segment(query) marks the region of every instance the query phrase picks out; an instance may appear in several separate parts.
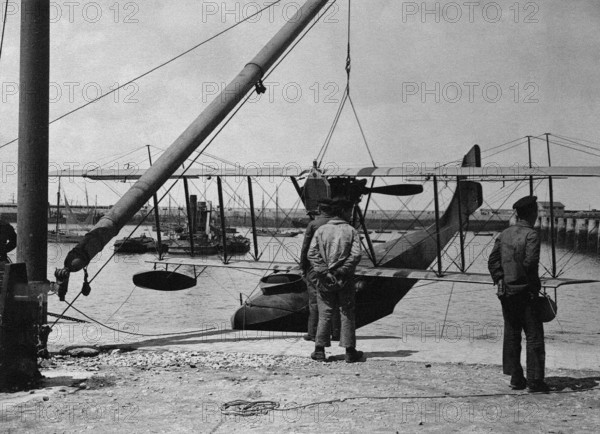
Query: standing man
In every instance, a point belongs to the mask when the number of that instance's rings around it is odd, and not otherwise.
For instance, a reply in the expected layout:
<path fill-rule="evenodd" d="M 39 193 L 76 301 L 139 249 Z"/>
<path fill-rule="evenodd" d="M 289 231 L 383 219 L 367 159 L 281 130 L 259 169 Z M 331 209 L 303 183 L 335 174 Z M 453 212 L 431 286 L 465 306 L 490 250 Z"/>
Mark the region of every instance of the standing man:
<path fill-rule="evenodd" d="M 301 267 L 307 286 L 309 301 L 309 315 L 307 333 L 303 338 L 307 341 L 315 341 L 317 329 L 318 321 L 317 286 L 318 285 L 317 276 L 308 259 L 308 253 L 312 239 L 317 229 L 325 224 L 333 218 L 331 203 L 331 199 L 325 198 L 318 201 L 319 209 L 319 214 L 315 219 L 310 221 L 306 229 L 301 252 Z M 339 341 L 340 337 L 340 315 L 339 309 L 333 312 L 332 321 L 332 340 Z"/>
<path fill-rule="evenodd" d="M 308 258 L 317 275 L 318 289 L 317 299 L 319 316 L 315 346 L 315 351 L 310 355 L 313 360 L 326 361 L 325 348 L 331 346 L 330 336 L 332 324 L 332 315 L 334 310 L 341 310 L 341 321 L 340 346 L 346 348 L 345 360 L 349 363 L 359 361 L 364 354 L 356 350 L 355 317 L 355 288 L 353 280 L 355 270 L 361 258 L 361 247 L 359 235 L 355 228 L 348 223 L 351 217 L 353 202 L 343 199 L 336 199 L 332 201 L 333 212 L 335 217 L 319 228 L 312 239 L 308 254 Z"/>
<path fill-rule="evenodd" d="M 4 221 L 2 215 L 0 215 L 0 262 L 8 262 L 9 260 L 7 254 L 16 248 L 17 242 L 17 236 L 13 227 L 9 223 Z"/>
<path fill-rule="evenodd" d="M 537 196 L 526 196 L 516 202 L 513 206 L 517 214 L 517 223 L 506 229 L 498 236 L 488 262 L 488 267 L 494 282 L 498 287 L 497 294 L 501 302 L 504 320 L 503 373 L 511 376 L 510 388 L 520 390 L 527 388 L 529 392 L 548 392 L 549 388 L 544 380 L 545 370 L 545 349 L 543 323 L 538 317 L 535 304 L 541 286 L 538 270 L 540 251 L 540 240 L 534 226 L 538 215 Z M 526 346 L 527 380 L 520 362 L 522 331 L 526 332 Z"/>

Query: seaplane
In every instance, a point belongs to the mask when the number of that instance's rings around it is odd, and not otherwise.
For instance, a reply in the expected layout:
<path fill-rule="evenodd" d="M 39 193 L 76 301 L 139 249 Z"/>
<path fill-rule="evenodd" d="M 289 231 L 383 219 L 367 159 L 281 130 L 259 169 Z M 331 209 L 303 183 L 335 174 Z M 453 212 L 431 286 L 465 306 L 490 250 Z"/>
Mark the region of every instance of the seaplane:
<path fill-rule="evenodd" d="M 147 261 L 154 269 L 133 275 L 133 281 L 137 286 L 157 291 L 175 291 L 189 289 L 197 285 L 197 279 L 207 268 L 220 267 L 243 271 L 253 270 L 266 273 L 257 284 L 261 290 L 244 301 L 230 319 L 234 330 L 256 330 L 290 332 L 306 332 L 308 316 L 308 299 L 307 284 L 298 262 L 263 261 L 258 250 L 256 216 L 254 212 L 252 183 L 261 177 L 290 178 L 309 216 L 314 217 L 318 211 L 318 203 L 322 198 L 345 197 L 354 202 L 353 225 L 362 230 L 364 255 L 355 275 L 356 297 L 356 326 L 362 327 L 393 313 L 395 307 L 418 281 L 476 284 L 488 289 L 494 284 L 489 274 L 468 272 L 465 262 L 465 236 L 469 230 L 470 216 L 483 205 L 482 182 L 528 181 L 570 177 L 600 177 L 600 167 L 482 167 L 480 147 L 475 144 L 464 157 L 460 166 L 414 166 L 346 168 L 330 165 L 322 169 L 316 164 L 309 168 L 271 168 L 266 172 L 259 169 L 192 169 L 172 173 L 171 179 L 197 179 L 203 177 L 216 177 L 221 211 L 224 210 L 222 180 L 231 176 L 248 181 L 254 253 L 253 260 L 235 260 L 225 244 L 220 261 L 203 257 L 163 258 Z M 433 183 L 435 223 L 422 229 L 407 232 L 385 242 L 377 244 L 371 241 L 364 217 L 363 200 L 374 194 L 409 197 L 424 192 L 423 184 L 407 183 L 368 187 L 369 180 L 378 178 L 410 178 Z M 96 169 L 54 176 L 78 176 L 94 180 L 141 180 L 150 169 L 127 169 L 126 173 L 111 169 Z M 459 271 L 444 270 L 442 262 L 442 253 L 455 238 L 460 242 Z M 560 286 L 589 283 L 593 280 L 571 279 L 556 276 L 556 262 L 550 277 L 542 278 L 542 287 L 556 291 Z M 442 182 L 453 182 L 457 186 L 445 211 L 440 209 L 438 186 Z M 66 259 L 75 262 L 90 245 L 83 241 Z M 100 226 L 86 237 L 89 243 L 99 242 L 97 236 L 106 233 L 106 227 Z M 220 213 L 221 226 L 227 226 L 225 215 Z M 181 269 L 192 270 L 192 276 L 182 273 Z M 557 260 L 553 243 L 553 261 Z"/>
<path fill-rule="evenodd" d="M 476 146 L 469 150 L 459 166 L 414 166 L 346 168 L 313 166 L 306 168 L 294 167 L 270 168 L 266 173 L 258 168 L 219 169 L 210 171 L 181 166 L 195 153 L 200 154 L 210 145 L 212 135 L 220 131 L 253 92 L 265 93 L 263 81 L 284 53 L 294 48 L 295 42 L 310 25 L 318 21 L 319 13 L 329 4 L 328 0 L 308 0 L 271 40 L 259 52 L 150 168 L 96 169 L 80 172 L 54 172 L 51 176 L 80 177 L 98 180 L 131 180 L 136 182 L 68 255 L 63 269 L 57 272 L 57 277 L 67 286 L 69 274 L 82 270 L 119 232 L 135 213 L 145 205 L 169 179 L 182 180 L 204 177 L 216 177 L 220 203 L 222 228 L 227 227 L 223 213 L 222 180 L 227 177 L 247 178 L 249 184 L 250 210 L 255 211 L 252 196 L 252 179 L 264 176 L 291 179 L 307 211 L 314 212 L 320 199 L 333 196 L 345 196 L 354 202 L 354 223 L 363 229 L 365 256 L 356 272 L 356 326 L 361 327 L 387 316 L 418 281 L 461 282 L 490 287 L 493 282 L 488 274 L 468 272 L 464 262 L 464 235 L 469 227 L 469 218 L 484 203 L 481 182 L 548 180 L 551 186 L 552 180 L 564 177 L 600 177 L 600 167 L 582 167 L 482 166 L 480 148 Z M 259 261 L 256 238 L 256 218 L 252 215 L 255 261 L 232 261 L 224 245 L 222 261 L 208 261 L 203 258 L 161 258 L 151 261 L 154 269 L 134 276 L 134 283 L 150 289 L 168 291 L 188 289 L 196 285 L 198 273 L 209 267 L 224 267 L 241 270 L 263 270 L 266 274 L 260 281 L 261 291 L 243 302 L 232 318 L 233 329 L 305 332 L 307 326 L 308 304 L 307 287 L 297 263 Z M 368 180 L 387 178 L 417 179 L 433 183 L 435 211 L 435 224 L 376 245 L 370 240 L 364 217 L 363 198 L 375 194 L 402 196 L 419 194 L 424 190 L 421 184 L 402 184 L 367 188 Z M 458 235 L 463 259 L 457 272 L 444 270 L 442 263 L 442 250 Z M 553 243 L 553 269 L 549 277 L 542 279 L 543 288 L 556 290 L 559 286 L 586 283 L 591 281 L 560 278 L 556 272 L 556 261 Z M 442 213 L 438 198 L 438 182 L 456 183 L 456 190 L 448 207 Z M 182 267 L 192 267 L 194 275 L 188 276 L 179 272 Z M 435 262 L 437 269 L 429 268 Z"/>

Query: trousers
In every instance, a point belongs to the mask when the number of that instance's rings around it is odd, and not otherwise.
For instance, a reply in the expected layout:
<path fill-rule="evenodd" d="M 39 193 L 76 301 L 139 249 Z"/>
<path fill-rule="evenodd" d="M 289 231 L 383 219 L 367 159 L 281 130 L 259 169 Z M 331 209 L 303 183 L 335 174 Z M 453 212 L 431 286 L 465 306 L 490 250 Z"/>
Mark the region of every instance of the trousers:
<path fill-rule="evenodd" d="M 318 284 L 317 275 L 311 267 L 306 274 L 307 287 L 309 303 L 308 302 L 309 311 L 309 315 L 307 333 L 309 337 L 316 338 L 317 330 L 319 320 L 318 295 Z M 332 312 L 332 321 L 331 336 L 336 337 L 340 335 L 340 316 L 339 309 L 337 309 Z"/>
<path fill-rule="evenodd" d="M 318 323 L 315 346 L 327 347 L 331 346 L 332 317 L 335 311 L 340 312 L 340 339 L 339 346 L 347 348 L 352 348 L 356 347 L 355 323 L 355 288 L 353 282 L 349 282 L 341 289 L 337 291 L 325 291 L 319 284 L 317 293 L 318 315 Z"/>
<path fill-rule="evenodd" d="M 524 378 L 523 369 L 521 365 L 521 350 L 522 330 L 526 334 L 526 363 L 527 381 L 533 381 L 544 380 L 545 368 L 545 349 L 543 323 L 537 316 L 534 302 L 529 291 L 520 294 L 502 297 L 501 299 L 504 321 L 503 362 L 503 373 L 511 376 L 514 381 Z"/>

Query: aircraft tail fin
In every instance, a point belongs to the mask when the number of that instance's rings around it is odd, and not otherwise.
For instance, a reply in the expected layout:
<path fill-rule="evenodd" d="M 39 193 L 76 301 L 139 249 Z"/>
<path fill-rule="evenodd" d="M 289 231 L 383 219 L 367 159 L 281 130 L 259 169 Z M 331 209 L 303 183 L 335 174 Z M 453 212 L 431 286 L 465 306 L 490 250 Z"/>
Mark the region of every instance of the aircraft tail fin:
<path fill-rule="evenodd" d="M 483 195 L 481 183 L 464 180 L 459 178 L 456 192 L 451 203 L 443 217 L 443 224 L 448 225 L 459 225 L 459 210 L 462 215 L 463 229 L 467 228 L 469 216 L 475 212 L 483 203 Z M 463 157 L 462 167 L 481 167 L 481 153 L 478 145 L 474 145 L 468 153 Z"/>

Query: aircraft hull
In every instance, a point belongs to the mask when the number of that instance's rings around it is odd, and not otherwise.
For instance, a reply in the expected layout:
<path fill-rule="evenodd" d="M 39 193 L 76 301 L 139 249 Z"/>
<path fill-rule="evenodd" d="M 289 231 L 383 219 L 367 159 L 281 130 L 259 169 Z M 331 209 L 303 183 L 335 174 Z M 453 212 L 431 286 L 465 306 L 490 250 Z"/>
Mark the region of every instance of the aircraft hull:
<path fill-rule="evenodd" d="M 267 295 L 259 293 L 252 297 L 241 307 L 236 311 L 231 320 L 233 330 L 256 330 L 307 333 L 308 313 L 308 294 L 306 290 L 301 292 L 291 292 Z M 404 297 L 416 282 L 415 280 L 375 277 L 366 277 L 357 282 L 356 305 L 356 327 L 359 328 L 392 314 L 397 303 Z"/>

